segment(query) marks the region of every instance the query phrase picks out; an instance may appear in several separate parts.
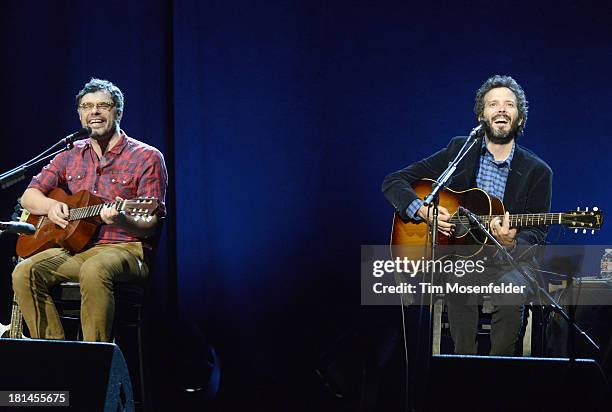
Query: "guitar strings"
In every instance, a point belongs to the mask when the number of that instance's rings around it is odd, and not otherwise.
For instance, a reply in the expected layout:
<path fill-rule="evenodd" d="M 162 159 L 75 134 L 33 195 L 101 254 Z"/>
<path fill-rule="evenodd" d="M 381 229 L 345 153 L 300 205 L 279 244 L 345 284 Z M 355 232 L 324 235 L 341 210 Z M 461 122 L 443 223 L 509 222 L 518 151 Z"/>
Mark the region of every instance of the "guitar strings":
<path fill-rule="evenodd" d="M 559 221 L 560 213 L 549 213 L 545 214 L 522 214 L 510 216 L 510 224 L 516 224 L 526 222 L 527 224 L 536 222 L 546 224 L 550 219 L 550 223 L 555 223 Z M 459 223 L 463 225 L 469 225 L 469 221 L 468 217 L 455 215 L 450 220 L 451 223 Z M 486 215 L 477 217 L 484 222 L 482 223 L 489 223 L 496 218 L 504 218 L 505 215 Z"/>
<path fill-rule="evenodd" d="M 70 209 L 69 216 L 69 221 L 78 220 L 89 217 L 96 216 L 100 214 L 103 207 L 108 206 L 115 205 L 119 203 L 125 203 L 120 201 L 115 201 L 117 202 L 112 202 L 83 207 L 78 208 Z"/>
<path fill-rule="evenodd" d="M 106 203 L 70 209 L 68 221 L 78 220 L 99 215 L 103 207 L 108 206 L 113 206 L 120 211 L 125 211 L 127 200 L 117 200 L 113 202 Z M 142 205 L 147 205 L 148 207 L 136 209 L 134 209 L 134 213 L 129 214 L 137 217 L 148 216 L 151 212 L 151 207 L 149 206 L 154 205 L 153 198 L 144 198 L 140 197 L 136 202 Z M 155 210 L 158 209 L 156 205 Z"/>

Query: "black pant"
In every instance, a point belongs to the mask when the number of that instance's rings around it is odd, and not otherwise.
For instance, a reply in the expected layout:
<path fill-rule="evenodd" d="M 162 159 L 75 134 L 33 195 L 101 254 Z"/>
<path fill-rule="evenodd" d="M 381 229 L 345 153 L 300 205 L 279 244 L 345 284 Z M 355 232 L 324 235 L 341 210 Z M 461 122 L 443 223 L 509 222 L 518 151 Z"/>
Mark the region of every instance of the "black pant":
<path fill-rule="evenodd" d="M 458 279 L 453 276 L 447 282 L 457 282 L 463 285 L 487 285 L 492 282 L 494 285 L 509 284 L 516 286 L 526 286 L 524 289 L 525 293 L 512 293 L 490 294 L 493 307 L 491 329 L 491 348 L 490 355 L 505 356 L 513 356 L 520 333 L 523 319 L 524 305 L 531 291 L 528 283 L 520 273 L 513 269 L 507 267 L 503 267 L 494 271 L 487 270 L 486 275 L 479 277 L 469 277 Z M 451 334 L 454 342 L 456 354 L 477 354 L 477 345 L 476 340 L 479 314 L 478 307 L 478 296 L 473 294 L 449 293 L 446 297 Z"/>

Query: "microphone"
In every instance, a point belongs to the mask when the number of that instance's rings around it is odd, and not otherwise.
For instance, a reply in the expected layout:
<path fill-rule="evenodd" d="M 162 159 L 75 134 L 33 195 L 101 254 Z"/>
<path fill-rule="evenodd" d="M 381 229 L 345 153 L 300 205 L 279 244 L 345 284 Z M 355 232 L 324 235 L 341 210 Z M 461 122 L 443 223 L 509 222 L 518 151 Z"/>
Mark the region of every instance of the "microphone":
<path fill-rule="evenodd" d="M 32 224 L 25 222 L 20 222 L 10 221 L 8 222 L 0 222 L 0 230 L 10 233 L 25 234 L 30 235 L 36 233 L 36 228 Z"/>
<path fill-rule="evenodd" d="M 469 135 L 469 139 L 481 137 L 484 132 L 484 129 L 486 125 L 486 121 L 484 120 L 480 120 L 478 126 L 472 129 L 472 130 Z"/>
<path fill-rule="evenodd" d="M 479 217 L 466 208 L 460 205 L 457 209 L 459 213 L 463 214 L 467 217 L 471 224 L 477 225 L 481 224 Z"/>
<path fill-rule="evenodd" d="M 72 144 L 75 140 L 79 140 L 83 138 L 89 137 L 90 133 L 91 135 L 92 130 L 89 126 L 85 126 L 78 131 L 71 134 L 67 136 L 61 140 L 64 144 Z"/>

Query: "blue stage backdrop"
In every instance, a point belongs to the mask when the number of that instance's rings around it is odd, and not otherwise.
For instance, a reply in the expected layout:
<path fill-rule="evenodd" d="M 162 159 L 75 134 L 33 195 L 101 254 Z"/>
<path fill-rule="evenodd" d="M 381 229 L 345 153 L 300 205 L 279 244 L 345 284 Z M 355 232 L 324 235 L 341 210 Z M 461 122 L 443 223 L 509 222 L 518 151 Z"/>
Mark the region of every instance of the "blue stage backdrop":
<path fill-rule="evenodd" d="M 503 5 L 473 1 L 471 5 L 397 1 L 154 1 L 120 2 L 5 2 L 1 25 L 4 55 L 2 96 L 4 149 L 0 154 L 2 170 L 9 169 L 79 127 L 72 97 L 92 75 L 110 79 L 126 92 L 126 108 L 122 127 L 130 134 L 156 146 L 165 152 L 171 175 L 170 215 L 155 281 L 160 310 L 179 313 L 199 324 L 219 351 L 224 363 L 222 394 L 244 389 L 242 382 L 260 382 L 245 389 L 250 393 L 275 389 L 302 391 L 287 382 L 307 382 L 319 355 L 342 329 L 353 322 L 359 309 L 359 245 L 387 243 L 392 212 L 379 190 L 384 176 L 445 146 L 452 136 L 466 133 L 476 124 L 472 109 L 475 90 L 492 74 L 512 74 L 524 88 L 530 103 L 529 121 L 520 142 L 548 161 L 554 172 L 553 210 L 596 206 L 609 213 L 610 100 L 611 92 L 607 79 L 612 70 L 612 30 L 608 5 L 559 1 Z M 563 243 L 612 244 L 610 224 L 592 238 L 563 235 Z M 2 194 L 2 215 L 7 219 L 16 195 L 24 189 L 25 183 Z"/>

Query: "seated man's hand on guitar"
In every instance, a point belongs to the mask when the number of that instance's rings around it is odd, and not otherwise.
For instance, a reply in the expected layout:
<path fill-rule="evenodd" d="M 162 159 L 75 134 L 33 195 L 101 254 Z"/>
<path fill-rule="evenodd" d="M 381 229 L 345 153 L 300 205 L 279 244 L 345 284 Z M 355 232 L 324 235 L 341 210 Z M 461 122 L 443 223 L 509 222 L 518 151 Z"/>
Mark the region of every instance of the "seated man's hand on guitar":
<path fill-rule="evenodd" d="M 100 213 L 100 216 L 103 222 L 107 224 L 116 224 L 121 217 L 122 214 L 117 210 L 114 204 L 110 204 L 103 207 Z M 119 197 L 115 197 L 117 201 L 122 201 L 123 199 Z"/>
<path fill-rule="evenodd" d="M 491 221 L 490 228 L 491 232 L 496 239 L 500 242 L 500 244 L 507 248 L 510 248 L 514 246 L 516 241 L 515 240 L 517 229 L 509 227 L 509 214 L 507 211 L 503 219 L 496 218 Z"/>
<path fill-rule="evenodd" d="M 454 230 L 454 225 L 450 223 L 451 215 L 448 210 L 442 206 L 438 206 L 438 231 L 446 236 L 450 236 Z M 424 220 L 428 220 L 428 207 L 424 205 L 419 208 L 417 215 Z M 429 212 L 429 222 L 431 223 L 433 219 L 433 208 Z"/>
<path fill-rule="evenodd" d="M 69 208 L 67 204 L 59 201 L 55 201 L 49 208 L 47 213 L 47 217 L 54 223 L 65 229 L 68 224 L 69 212 Z"/>

